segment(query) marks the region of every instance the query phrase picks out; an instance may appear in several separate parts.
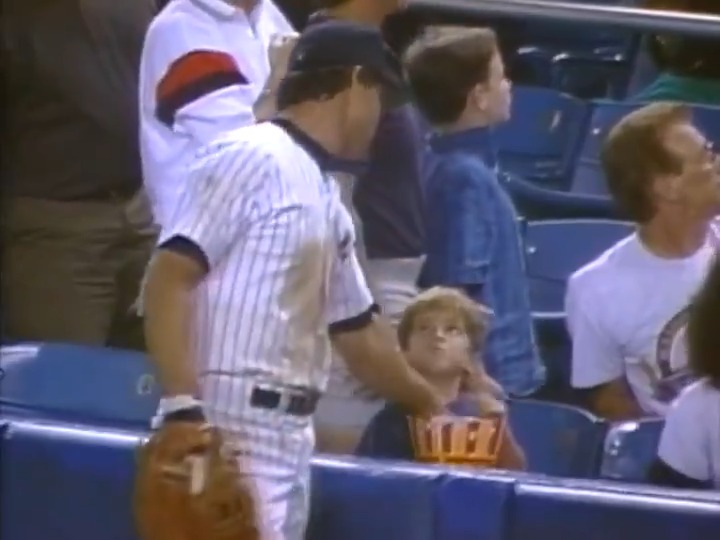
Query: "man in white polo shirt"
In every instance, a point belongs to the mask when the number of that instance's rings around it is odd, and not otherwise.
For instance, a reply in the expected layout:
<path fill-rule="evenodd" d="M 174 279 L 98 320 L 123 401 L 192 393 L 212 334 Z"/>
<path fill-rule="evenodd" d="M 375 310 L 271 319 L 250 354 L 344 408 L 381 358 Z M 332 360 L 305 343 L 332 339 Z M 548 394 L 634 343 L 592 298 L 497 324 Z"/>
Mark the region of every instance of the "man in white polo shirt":
<path fill-rule="evenodd" d="M 264 95 L 272 92 L 285 67 L 280 65 L 277 70 L 279 77 L 271 77 L 271 62 L 268 51 L 279 36 L 288 36 L 294 33 L 290 24 L 271 0 L 171 0 L 153 21 L 146 35 L 140 66 L 140 139 L 144 182 L 152 203 L 155 220 L 163 227 L 168 221 L 178 202 L 186 176 L 182 173 L 195 150 L 229 129 L 254 123 Z M 278 63 L 283 64 L 286 56 L 279 54 Z"/>

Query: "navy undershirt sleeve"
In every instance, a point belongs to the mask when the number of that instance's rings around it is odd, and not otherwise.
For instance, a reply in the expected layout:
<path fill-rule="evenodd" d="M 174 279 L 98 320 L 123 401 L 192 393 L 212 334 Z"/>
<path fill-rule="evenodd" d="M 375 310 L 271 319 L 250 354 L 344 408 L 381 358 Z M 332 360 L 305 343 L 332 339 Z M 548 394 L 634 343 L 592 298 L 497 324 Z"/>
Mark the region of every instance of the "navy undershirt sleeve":
<path fill-rule="evenodd" d="M 200 246 L 190 239 L 184 236 L 176 235 L 161 243 L 157 249 L 170 251 L 189 258 L 193 260 L 202 267 L 205 273 L 209 272 L 210 267 L 208 258 Z"/>

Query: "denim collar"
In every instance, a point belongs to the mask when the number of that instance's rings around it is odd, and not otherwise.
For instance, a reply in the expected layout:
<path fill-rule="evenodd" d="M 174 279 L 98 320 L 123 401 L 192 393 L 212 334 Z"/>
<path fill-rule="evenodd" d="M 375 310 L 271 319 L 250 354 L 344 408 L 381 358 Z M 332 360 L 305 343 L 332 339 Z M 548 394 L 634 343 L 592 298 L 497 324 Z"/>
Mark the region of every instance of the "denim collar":
<path fill-rule="evenodd" d="M 438 154 L 443 154 L 455 152 L 461 152 L 473 155 L 481 159 L 487 165 L 491 168 L 497 167 L 497 150 L 491 128 L 482 127 L 480 128 L 473 128 L 461 131 L 449 133 L 437 133 L 430 136 L 429 141 L 431 148 Z"/>

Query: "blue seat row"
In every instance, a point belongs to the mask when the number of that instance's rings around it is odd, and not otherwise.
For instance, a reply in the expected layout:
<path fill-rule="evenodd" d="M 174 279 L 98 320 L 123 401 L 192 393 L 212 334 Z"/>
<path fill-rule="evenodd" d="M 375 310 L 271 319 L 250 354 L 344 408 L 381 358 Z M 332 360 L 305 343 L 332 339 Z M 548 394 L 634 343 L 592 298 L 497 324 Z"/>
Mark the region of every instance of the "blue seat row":
<path fill-rule="evenodd" d="M 527 179 L 540 186 L 567 192 L 581 198 L 591 196 L 607 197 L 607 187 L 601 169 L 599 157 L 602 144 L 611 128 L 624 116 L 644 104 L 636 102 L 622 102 L 606 100 L 585 101 L 548 88 L 516 87 L 513 91 L 513 111 L 510 121 L 497 128 L 500 162 L 503 169 L 515 176 Z M 713 141 L 720 142 L 720 107 L 700 106 L 692 106 L 695 124 Z M 537 210 L 527 218 L 558 217 L 564 216 L 540 215 Z M 546 194 L 544 203 L 552 208 L 550 195 Z M 593 203 L 587 203 L 588 211 L 593 211 Z M 571 204 L 560 197 L 559 203 Z M 591 214 L 584 217 L 592 217 L 597 214 Z"/>
<path fill-rule="evenodd" d="M 152 370 L 144 355 L 133 352 L 60 344 L 18 344 L 0 348 L 0 368 L 3 372 L 0 397 L 0 417 L 16 419 L 39 419 L 71 425 L 139 431 L 146 429 L 157 405 L 159 397 Z M 595 478 L 601 469 L 608 478 L 642 481 L 646 467 L 654 455 L 660 428 L 659 422 L 646 422 L 640 427 L 625 425 L 611 428 L 603 421 L 576 407 L 539 401 L 519 400 L 510 403 L 510 420 L 515 433 L 526 452 L 531 471 L 557 476 Z"/>
<path fill-rule="evenodd" d="M 720 496 L 640 488 L 577 480 L 555 480 L 545 477 L 389 464 L 381 465 L 365 460 L 341 461 L 319 458 L 313 463 L 313 495 L 307 540 L 470 540 L 557 540 L 590 540 L 651 538 L 655 540 L 715 540 L 720 529 Z M 143 433 L 124 431 L 97 431 L 65 425 L 27 421 L 14 421 L 2 427 L 2 458 L 0 481 L 2 491 L 0 533 L 5 540 L 138 540 L 133 527 L 131 501 L 135 449 Z"/>

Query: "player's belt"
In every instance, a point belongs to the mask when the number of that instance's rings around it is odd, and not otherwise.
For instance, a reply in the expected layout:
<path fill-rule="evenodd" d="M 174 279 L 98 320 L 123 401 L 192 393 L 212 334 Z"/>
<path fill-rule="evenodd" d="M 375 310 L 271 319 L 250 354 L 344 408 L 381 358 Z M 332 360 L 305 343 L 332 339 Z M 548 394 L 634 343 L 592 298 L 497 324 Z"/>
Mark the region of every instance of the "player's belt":
<path fill-rule="evenodd" d="M 252 406 L 265 409 L 278 410 L 285 413 L 296 416 L 307 416 L 314 413 L 321 393 L 316 390 L 306 389 L 289 389 L 280 391 L 257 387 L 252 390 L 250 401 Z"/>

